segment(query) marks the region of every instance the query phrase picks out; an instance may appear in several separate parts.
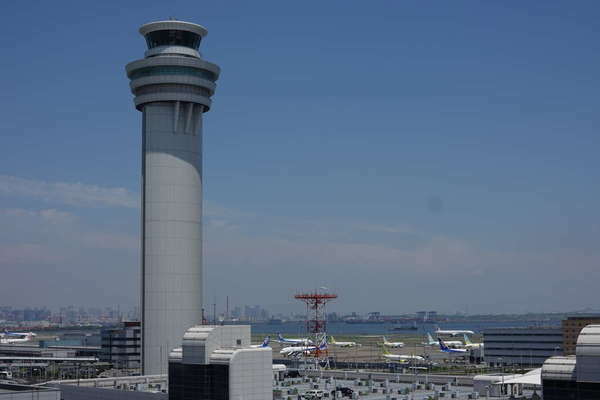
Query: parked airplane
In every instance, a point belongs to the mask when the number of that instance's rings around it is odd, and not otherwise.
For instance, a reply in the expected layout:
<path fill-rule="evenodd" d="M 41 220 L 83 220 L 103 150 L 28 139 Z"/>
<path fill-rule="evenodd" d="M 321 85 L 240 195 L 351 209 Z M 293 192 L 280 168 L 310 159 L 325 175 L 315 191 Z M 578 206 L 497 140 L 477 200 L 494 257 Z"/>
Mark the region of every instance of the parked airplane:
<path fill-rule="evenodd" d="M 331 337 L 330 335 L 330 344 L 341 347 L 351 347 L 360 346 L 360 344 L 358 344 L 355 342 L 351 341 L 341 342 L 337 342 L 332 335 Z"/>
<path fill-rule="evenodd" d="M 266 336 L 262 343 L 257 345 L 252 345 L 249 347 L 254 348 L 264 348 L 269 347 L 270 340 L 270 336 Z"/>
<path fill-rule="evenodd" d="M 468 352 L 468 350 L 463 348 L 462 349 L 456 348 L 449 348 L 444 342 L 441 338 L 438 338 L 440 349 L 442 352 L 451 353 L 459 353 L 463 354 Z"/>
<path fill-rule="evenodd" d="M 325 338 L 318 347 L 313 345 L 307 346 L 292 346 L 283 348 L 279 353 L 288 357 L 293 356 L 297 357 L 303 355 L 307 355 L 314 351 L 318 349 L 321 350 L 326 350 L 328 345 Z"/>
<path fill-rule="evenodd" d="M 278 337 L 277 342 L 281 343 L 285 343 L 295 345 L 303 345 L 307 346 L 313 344 L 312 340 L 308 338 L 285 338 L 280 334 L 282 333 L 277 333 Z"/>
<path fill-rule="evenodd" d="M 408 362 L 412 360 L 419 361 L 423 361 L 424 359 L 423 357 L 415 355 L 405 355 L 393 354 L 389 352 L 390 351 L 383 347 L 382 354 L 382 356 L 386 359 L 391 361 Z"/>
<path fill-rule="evenodd" d="M 460 335 L 465 334 L 473 335 L 475 333 L 471 330 L 442 330 L 438 327 L 436 331 L 435 332 L 438 336 L 441 335 L 445 335 L 456 336 Z"/>
<path fill-rule="evenodd" d="M 466 334 L 464 335 L 465 347 L 465 348 L 470 349 L 476 349 L 483 348 L 484 344 L 482 343 L 472 343 Z"/>
<path fill-rule="evenodd" d="M 463 348 L 464 344 L 460 341 L 444 341 L 444 342 L 448 347 L 453 348 Z M 433 338 L 430 333 L 427 333 L 427 337 L 428 341 L 427 343 L 422 343 L 425 345 L 432 346 L 436 346 L 438 345 L 438 341 L 433 339 Z"/>
<path fill-rule="evenodd" d="M 400 348 L 404 347 L 404 343 L 402 342 L 389 342 L 385 336 L 383 336 L 383 345 L 387 347 L 396 348 Z"/>
<path fill-rule="evenodd" d="M 278 333 L 278 343 L 284 343 L 300 345 L 309 346 L 307 345 L 312 345 L 313 343 L 310 339 L 306 338 L 285 338 L 280 334 L 282 333 Z"/>
<path fill-rule="evenodd" d="M 0 343 L 5 344 L 24 343 L 29 341 L 33 339 L 33 337 L 38 336 L 32 332 L 9 332 L 6 330 L 2 333 L 0 333 Z"/>

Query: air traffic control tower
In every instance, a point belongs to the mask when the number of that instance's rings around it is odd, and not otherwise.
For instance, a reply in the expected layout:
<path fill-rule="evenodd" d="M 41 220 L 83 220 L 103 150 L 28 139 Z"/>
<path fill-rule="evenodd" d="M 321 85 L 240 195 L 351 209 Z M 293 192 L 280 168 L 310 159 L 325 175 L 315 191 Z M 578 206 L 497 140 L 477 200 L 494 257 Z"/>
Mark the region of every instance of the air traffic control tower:
<path fill-rule="evenodd" d="M 148 48 L 143 59 L 132 62 L 125 66 L 136 109 L 142 112 L 142 197 L 141 276 L 142 373 L 148 375 L 167 373 L 169 352 L 174 348 L 181 346 L 181 338 L 187 329 L 202 322 L 202 127 L 203 113 L 209 111 L 220 67 L 202 59 L 198 50 L 201 40 L 208 33 L 205 28 L 196 24 L 174 20 L 146 23 L 139 30 L 146 40 Z"/>

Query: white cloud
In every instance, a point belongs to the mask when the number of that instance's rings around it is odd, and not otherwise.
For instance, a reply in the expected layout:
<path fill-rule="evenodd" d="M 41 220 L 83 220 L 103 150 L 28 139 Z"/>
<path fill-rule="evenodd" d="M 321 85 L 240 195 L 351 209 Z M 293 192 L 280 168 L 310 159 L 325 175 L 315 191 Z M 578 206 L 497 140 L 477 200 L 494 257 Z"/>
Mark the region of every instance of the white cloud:
<path fill-rule="evenodd" d="M 466 238 L 443 235 L 393 221 L 383 223 L 331 218 L 313 219 L 254 214 L 209 203 L 204 210 L 205 252 L 204 264 L 208 295 L 224 292 L 234 284 L 240 286 L 237 296 L 244 301 L 266 304 L 274 298 L 286 300 L 289 291 L 326 283 L 348 296 L 340 302 L 341 308 L 361 310 L 363 298 L 368 297 L 365 307 L 376 307 L 381 304 L 394 305 L 398 292 L 404 296 L 398 311 L 412 311 L 414 307 L 462 307 L 475 297 L 486 301 L 479 309 L 510 310 L 517 304 L 533 302 L 546 310 L 559 302 L 545 304 L 553 289 L 566 282 L 576 296 L 571 304 L 587 304 L 585 285 L 599 276 L 600 252 L 590 248 L 585 251 L 549 246 L 534 249 L 524 246 L 519 250 L 503 250 L 498 246 L 484 249 L 476 237 Z M 79 210 L 76 215 L 57 208 L 30 209 L 20 208 L 0 209 L 0 267 L 9 272 L 11 279 L 0 283 L 0 292 L 6 298 L 14 287 L 27 285 L 31 279 L 43 281 L 60 277 L 59 285 L 75 289 L 83 281 L 94 283 L 97 287 L 89 299 L 100 304 L 111 300 L 104 297 L 125 293 L 135 302 L 139 270 L 139 229 L 136 195 L 123 189 L 112 189 L 89 185 L 46 183 L 0 175 L 0 194 L 27 196 L 69 204 L 127 207 L 127 222 L 111 217 L 115 210 Z M 111 286 L 115 276 L 119 276 L 119 286 Z M 40 298 L 61 294 L 39 293 Z M 69 194 L 62 193 L 63 185 L 67 185 Z M 575 281 L 577 276 L 586 276 L 585 280 Z M 511 287 L 510 296 L 505 292 L 504 287 Z"/>
<path fill-rule="evenodd" d="M 55 209 L 48 209 L 36 210 L 17 208 L 10 208 L 6 209 L 0 209 L 0 216 L 4 217 L 23 218 L 39 218 L 46 222 L 73 222 L 77 217 L 73 214 L 68 212 Z"/>
<path fill-rule="evenodd" d="M 82 214 L 77 216 L 59 209 L 32 210 L 21 208 L 0 209 L 0 270 L 3 274 L 0 280 L 0 304 L 23 305 L 47 305 L 54 306 L 68 304 L 102 305 L 115 303 L 134 304 L 138 299 L 137 289 L 139 269 L 139 236 L 118 218 L 110 218 L 110 211 L 98 219 L 97 215 Z M 22 298 L 23 288 L 27 288 L 27 298 Z M 132 209 L 131 214 L 139 214 Z"/>
<path fill-rule="evenodd" d="M 88 251 L 117 250 L 124 250 L 131 251 L 139 249 L 139 235 L 102 229 L 95 222 L 79 218 L 74 214 L 56 209 L 47 209 L 37 210 L 18 208 L 0 209 L 0 225 L 4 228 L 0 238 L 0 264 L 7 264 L 28 260 L 33 263 L 51 263 L 56 261 L 58 255 L 66 255 Z"/>
<path fill-rule="evenodd" d="M 80 206 L 97 207 L 114 207 L 137 208 L 139 205 L 139 195 L 124 188 L 106 187 L 78 183 L 56 182 L 49 182 L 4 175 L 0 175 L 0 195 L 34 198 L 52 203 Z"/>

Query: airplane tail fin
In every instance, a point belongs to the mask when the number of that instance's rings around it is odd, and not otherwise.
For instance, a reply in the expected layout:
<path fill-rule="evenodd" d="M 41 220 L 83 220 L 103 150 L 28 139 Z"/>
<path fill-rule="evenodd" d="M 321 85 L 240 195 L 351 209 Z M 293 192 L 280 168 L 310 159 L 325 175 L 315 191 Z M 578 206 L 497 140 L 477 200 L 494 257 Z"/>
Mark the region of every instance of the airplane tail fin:
<path fill-rule="evenodd" d="M 433 338 L 430 333 L 427 333 L 427 338 L 430 345 L 437 343 L 433 340 Z"/>
<path fill-rule="evenodd" d="M 385 344 L 388 344 L 389 343 L 386 337 L 384 336 L 382 336 L 383 340 L 384 345 Z"/>
<path fill-rule="evenodd" d="M 467 335 L 468 334 L 464 334 L 464 340 L 466 345 L 471 345 L 472 343 Z"/>
<path fill-rule="evenodd" d="M 439 343 L 441 351 L 445 351 L 449 350 L 447 346 L 443 341 L 441 338 L 438 338 Z"/>
<path fill-rule="evenodd" d="M 328 339 L 324 338 L 318 348 L 320 350 L 326 350 L 328 348 L 327 344 L 327 340 Z"/>
<path fill-rule="evenodd" d="M 262 344 L 262 347 L 268 347 L 270 340 L 270 336 L 266 336 Z"/>
<path fill-rule="evenodd" d="M 285 340 L 281 334 L 282 333 L 277 333 L 278 340 L 283 341 Z"/>
<path fill-rule="evenodd" d="M 336 342 L 333 336 L 328 337 L 330 338 L 330 342 L 331 344 L 335 344 Z"/>

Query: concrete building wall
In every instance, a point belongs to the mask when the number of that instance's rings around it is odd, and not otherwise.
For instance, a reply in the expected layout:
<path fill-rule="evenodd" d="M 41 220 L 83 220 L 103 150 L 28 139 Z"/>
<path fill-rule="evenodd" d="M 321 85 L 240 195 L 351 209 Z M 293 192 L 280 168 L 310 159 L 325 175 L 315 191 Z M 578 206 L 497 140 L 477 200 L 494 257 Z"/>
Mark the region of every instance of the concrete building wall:
<path fill-rule="evenodd" d="M 143 111 L 144 159 L 143 249 L 144 253 L 143 274 L 143 318 L 144 322 L 143 353 L 146 374 L 167 373 L 166 364 L 169 352 L 172 348 L 180 346 L 182 337 L 186 329 L 201 322 L 202 296 L 202 227 L 201 223 L 202 195 L 201 143 L 202 139 L 200 106 L 196 106 L 190 119 L 197 130 L 188 133 L 184 133 L 187 117 L 185 112 L 179 112 L 180 125 L 177 131 L 173 131 L 176 104 L 172 102 L 157 102 L 146 104 Z"/>
<path fill-rule="evenodd" d="M 272 352 L 271 348 L 253 348 L 237 350 L 231 358 L 229 365 L 229 392 L 231 400 L 262 400 L 270 398 L 273 392 L 272 375 Z"/>
<path fill-rule="evenodd" d="M 183 338 L 181 349 L 174 349 L 169 356 L 169 392 L 171 400 L 183 400 L 189 398 L 225 398 L 235 400 L 263 400 L 272 398 L 273 362 L 271 348 L 250 347 L 250 326 L 197 326 L 187 330 Z"/>

